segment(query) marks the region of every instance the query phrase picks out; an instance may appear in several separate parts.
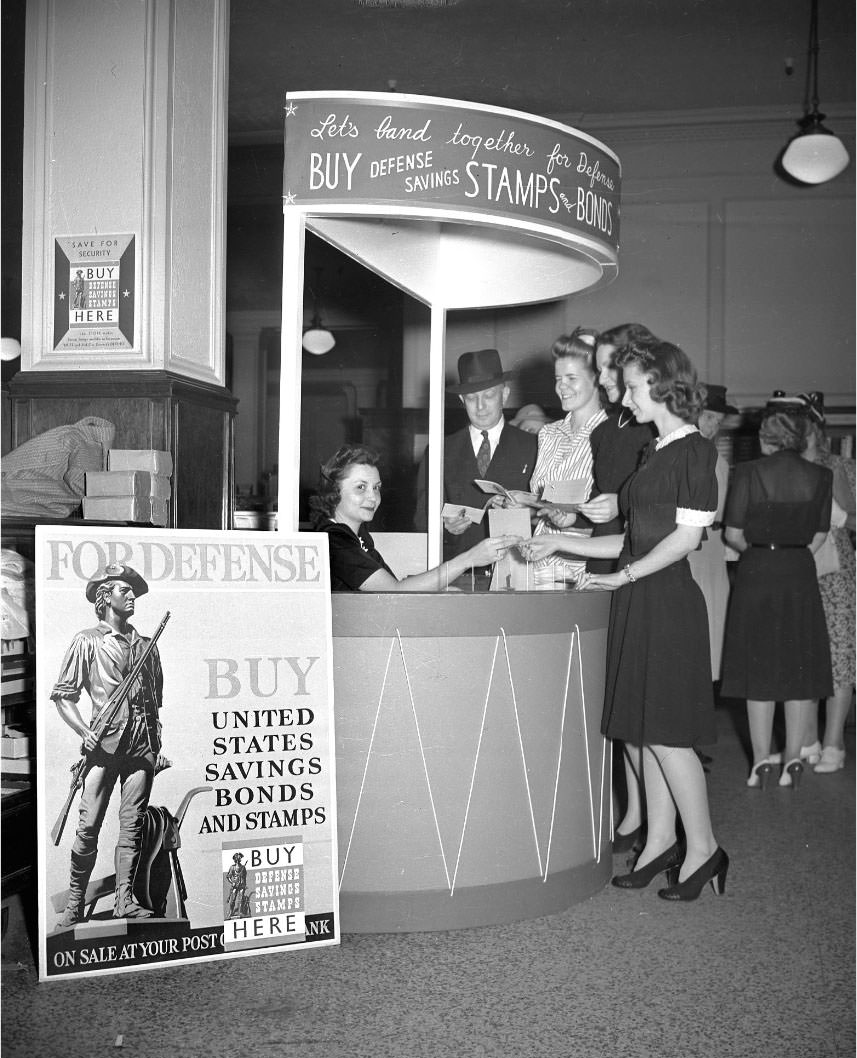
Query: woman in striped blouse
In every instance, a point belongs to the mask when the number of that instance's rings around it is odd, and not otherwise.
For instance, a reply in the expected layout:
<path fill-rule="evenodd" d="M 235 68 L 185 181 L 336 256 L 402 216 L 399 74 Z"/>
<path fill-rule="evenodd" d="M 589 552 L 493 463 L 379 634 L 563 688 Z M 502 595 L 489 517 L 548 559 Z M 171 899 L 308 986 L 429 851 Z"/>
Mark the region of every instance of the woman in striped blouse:
<path fill-rule="evenodd" d="M 593 463 L 590 434 L 607 417 L 601 406 L 595 355 L 597 331 L 579 327 L 568 335 L 561 335 L 552 345 L 551 354 L 554 361 L 555 389 L 566 415 L 561 421 L 544 425 L 538 433 L 538 455 L 530 484 L 532 493 L 539 497 L 547 483 L 568 480 L 584 481 L 587 499 L 593 488 Z M 534 576 L 536 587 L 564 586 L 575 583 L 585 568 L 585 560 L 552 557 L 535 564 Z M 538 511 L 533 531 L 534 536 L 560 532 L 587 536 L 592 526 L 577 514 L 543 508 Z"/>

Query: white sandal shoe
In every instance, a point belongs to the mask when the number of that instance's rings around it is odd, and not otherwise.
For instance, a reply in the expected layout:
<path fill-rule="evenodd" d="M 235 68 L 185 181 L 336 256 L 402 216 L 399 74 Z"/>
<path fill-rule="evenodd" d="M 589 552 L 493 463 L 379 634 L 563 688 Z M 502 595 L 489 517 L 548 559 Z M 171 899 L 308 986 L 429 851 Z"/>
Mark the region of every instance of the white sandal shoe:
<path fill-rule="evenodd" d="M 821 760 L 822 754 L 821 742 L 817 741 L 811 745 L 806 747 L 801 747 L 800 752 L 800 759 L 811 765 L 815 765 Z"/>
<path fill-rule="evenodd" d="M 819 762 L 814 766 L 814 772 L 819 774 L 832 773 L 844 768 L 846 753 L 844 749 L 841 750 L 834 747 L 824 747 L 821 754 Z"/>

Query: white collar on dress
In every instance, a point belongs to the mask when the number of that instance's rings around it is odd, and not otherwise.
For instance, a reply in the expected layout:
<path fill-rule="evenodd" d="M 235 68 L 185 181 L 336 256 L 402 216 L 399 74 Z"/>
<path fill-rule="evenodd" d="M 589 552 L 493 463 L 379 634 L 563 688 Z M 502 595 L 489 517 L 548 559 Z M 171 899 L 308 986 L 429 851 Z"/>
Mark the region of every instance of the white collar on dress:
<path fill-rule="evenodd" d="M 657 451 L 676 440 L 688 435 L 698 432 L 698 428 L 692 424 L 686 424 L 657 439 L 654 449 Z"/>

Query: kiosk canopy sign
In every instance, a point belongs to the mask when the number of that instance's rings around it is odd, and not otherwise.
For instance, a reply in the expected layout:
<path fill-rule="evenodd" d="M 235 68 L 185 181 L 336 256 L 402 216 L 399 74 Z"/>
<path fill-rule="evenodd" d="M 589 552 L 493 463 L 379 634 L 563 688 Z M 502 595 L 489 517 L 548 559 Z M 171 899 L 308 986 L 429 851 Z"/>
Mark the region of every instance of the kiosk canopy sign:
<path fill-rule="evenodd" d="M 550 120 L 514 111 L 428 97 L 340 93 L 293 93 L 286 96 L 285 129 L 284 204 L 312 211 L 347 205 L 348 211 L 456 215 L 462 219 L 499 221 L 518 226 L 548 229 L 559 239 L 566 235 L 597 240 L 615 252 L 619 246 L 620 160 L 606 146 L 582 132 Z"/>

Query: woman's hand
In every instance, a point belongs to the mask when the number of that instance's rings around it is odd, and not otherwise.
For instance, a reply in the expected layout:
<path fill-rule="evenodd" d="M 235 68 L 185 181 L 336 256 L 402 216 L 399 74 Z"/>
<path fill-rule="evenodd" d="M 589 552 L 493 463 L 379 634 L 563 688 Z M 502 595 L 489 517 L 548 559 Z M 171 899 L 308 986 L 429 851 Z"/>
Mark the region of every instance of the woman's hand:
<path fill-rule="evenodd" d="M 505 557 L 509 550 L 520 542 L 521 537 L 508 535 L 489 537 L 473 547 L 467 555 L 474 566 L 488 565 L 496 563 Z"/>
<path fill-rule="evenodd" d="M 443 517 L 443 523 L 444 529 L 452 535 L 460 535 L 464 533 L 471 524 L 470 520 L 464 514 L 454 517 Z"/>
<path fill-rule="evenodd" d="M 598 524 L 602 524 L 615 519 L 618 515 L 618 497 L 616 493 L 603 493 L 579 505 L 579 512 L 592 522 Z"/>
<path fill-rule="evenodd" d="M 521 542 L 518 546 L 519 553 L 526 561 L 533 562 L 548 558 L 557 551 L 560 539 L 556 536 L 546 534 Z"/>
<path fill-rule="evenodd" d="M 537 507 L 536 512 L 538 516 L 543 518 L 557 528 L 562 529 L 570 528 L 576 521 L 576 513 L 562 510 L 554 506 L 548 505 Z"/>
<path fill-rule="evenodd" d="M 522 490 L 508 490 L 508 495 L 511 499 L 501 496 L 496 497 L 496 505 L 508 509 L 519 509 L 531 505 L 525 501 L 532 498 L 532 494 Z"/>
<path fill-rule="evenodd" d="M 577 586 L 579 590 L 615 590 L 629 582 L 623 570 L 612 574 L 602 574 L 583 572 L 577 580 Z"/>

